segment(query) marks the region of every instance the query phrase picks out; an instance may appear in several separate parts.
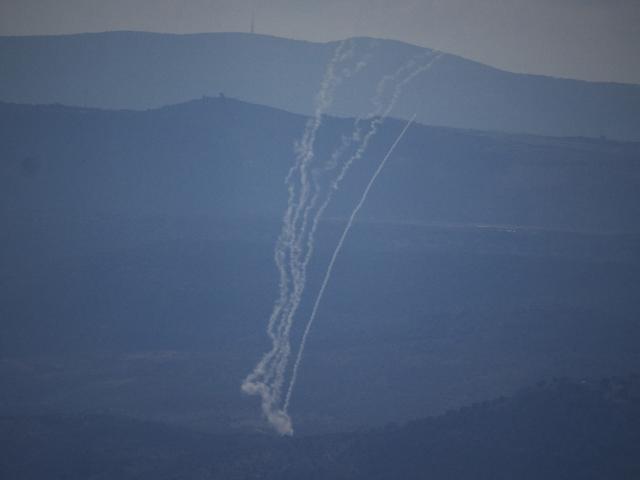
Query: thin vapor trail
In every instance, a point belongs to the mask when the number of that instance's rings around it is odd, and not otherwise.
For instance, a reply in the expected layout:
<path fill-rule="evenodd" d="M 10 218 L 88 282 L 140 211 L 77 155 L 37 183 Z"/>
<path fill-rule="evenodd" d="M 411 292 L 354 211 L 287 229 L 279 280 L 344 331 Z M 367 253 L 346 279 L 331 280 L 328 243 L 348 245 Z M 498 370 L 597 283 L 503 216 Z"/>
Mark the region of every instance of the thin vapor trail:
<path fill-rule="evenodd" d="M 285 343 L 278 352 L 277 360 L 273 371 L 275 378 L 273 382 L 274 390 L 280 391 L 284 382 L 285 373 L 291 348 L 289 339 L 290 331 L 294 317 L 300 305 L 306 282 L 306 271 L 314 249 L 314 239 L 320 218 L 345 175 L 353 162 L 361 158 L 365 151 L 371 138 L 376 134 L 379 126 L 388 115 L 395 105 L 404 86 L 419 73 L 430 67 L 433 62 L 416 69 L 396 85 L 391 99 L 385 109 L 382 99 L 385 83 L 401 76 L 407 70 L 416 66 L 416 61 L 412 59 L 397 70 L 394 74 L 385 76 L 376 87 L 376 94 L 373 100 L 376 110 L 368 117 L 373 119 L 369 126 L 369 130 L 365 136 L 361 137 L 359 123 L 362 119 L 358 117 L 355 121 L 353 138 L 357 138 L 359 142 L 356 152 L 344 163 L 336 179 L 333 180 L 322 204 L 316 211 L 309 232 L 306 232 L 310 213 L 316 205 L 320 192 L 316 181 L 316 191 L 304 210 L 302 224 L 298 229 L 294 229 L 290 254 L 290 264 L 293 280 L 293 288 L 281 326 L 280 334 Z M 337 162 L 342 145 L 332 156 L 331 162 Z M 301 262 L 300 257 L 303 252 L 303 240 L 306 234 L 306 252 Z"/>
<path fill-rule="evenodd" d="M 410 120 L 409 120 L 392 145 L 372 176 L 363 193 L 358 203 L 352 212 L 340 238 L 334 251 L 328 266 L 316 300 L 313 306 L 312 312 L 303 334 L 299 351 L 293 369 L 291 380 L 284 404 L 283 411 L 287 413 L 291 397 L 297 378 L 298 372 L 309 332 L 314 321 L 325 290 L 330 279 L 335 262 L 346 238 L 352 226 L 356 216 L 366 200 L 370 190 L 384 167 L 387 161 L 406 132 L 416 118 L 416 113 Z"/>
<path fill-rule="evenodd" d="M 397 85 L 393 96 L 385 110 L 382 99 L 386 83 L 399 77 L 407 70 L 415 66 L 416 61 L 413 59 L 400 67 L 395 73 L 387 75 L 380 81 L 376 87 L 376 93 L 373 98 L 372 102 L 375 108 L 371 113 L 364 117 L 357 117 L 354 121 L 354 130 L 350 137 L 344 136 L 342 144 L 333 153 L 329 162 L 325 165 L 324 170 L 332 170 L 337 164 L 338 160 L 342 155 L 346 149 L 350 147 L 352 142 L 359 142 L 359 146 L 357 152 L 348 160 L 346 165 L 341 170 L 338 177 L 332 183 L 332 189 L 336 189 L 341 180 L 344 178 L 351 163 L 355 160 L 361 157 L 368 144 L 369 139 L 376 133 L 377 125 L 382 122 L 393 108 L 401 91 L 405 84 L 413 78 L 417 74 L 430 67 L 433 61 L 429 64 L 419 68 L 412 73 L 399 84 Z M 304 235 L 308 221 L 309 214 L 315 206 L 319 195 L 319 188 L 317 180 L 315 178 L 316 188 L 316 193 L 305 209 L 302 227 L 300 231 Z M 371 123 L 369 132 L 362 138 L 360 122 L 365 119 L 374 119 Z M 299 235 L 298 240 L 302 240 L 303 235 Z"/>
<path fill-rule="evenodd" d="M 391 99 L 385 109 L 381 99 L 384 91 L 384 87 L 387 82 L 396 79 L 408 69 L 415 66 L 415 60 L 411 60 L 397 70 L 394 74 L 385 76 L 376 87 L 376 94 L 371 102 L 375 105 L 374 111 L 366 117 L 373 118 L 369 126 L 369 131 L 362 138 L 359 123 L 364 119 L 356 118 L 354 122 L 354 131 L 351 136 L 351 140 L 343 139 L 343 143 L 333 154 L 329 165 L 325 169 L 333 168 L 344 151 L 354 140 L 359 142 L 356 152 L 344 163 L 338 175 L 331 183 L 324 201 L 315 213 L 310 230 L 307 236 L 307 253 L 298 270 L 305 279 L 306 269 L 314 248 L 314 239 L 320 218 L 331 200 L 334 193 L 345 176 L 353 162 L 360 159 L 366 150 L 370 141 L 375 135 L 380 125 L 393 109 L 405 85 L 409 82 L 418 74 L 428 69 L 443 54 L 438 54 L 431 62 L 416 69 L 396 85 Z M 316 193 L 305 210 L 303 223 L 297 238 L 297 252 L 302 250 L 301 246 L 308 221 L 309 212 L 314 208 L 320 193 Z M 290 315 L 295 314 L 295 310 Z"/>
<path fill-rule="evenodd" d="M 374 112 L 368 117 L 373 119 L 369 126 L 369 132 L 361 139 L 359 124 L 361 118 L 355 119 L 354 132 L 351 138 L 357 138 L 360 142 L 356 151 L 344 164 L 338 176 L 332 181 L 328 192 L 323 203 L 316 212 L 307 239 L 307 253 L 303 263 L 304 272 L 314 249 L 314 238 L 320 218 L 345 175 L 354 161 L 362 157 L 370 141 L 376 134 L 379 127 L 393 109 L 405 86 L 417 75 L 427 70 L 442 57 L 443 53 L 439 52 L 429 62 L 413 70 L 395 86 L 391 99 L 385 108 L 382 101 L 385 84 L 398 78 L 408 70 L 416 65 L 416 61 L 412 59 L 398 69 L 395 73 L 387 75 L 380 81 L 376 88 L 376 94 L 372 101 L 375 107 Z M 292 376 L 285 399 L 284 410 L 287 410 L 306 341 L 308 329 L 306 329 L 301 342 L 296 359 Z M 337 162 L 335 151 L 331 162 Z M 344 140 L 338 151 L 346 146 Z M 290 313 L 290 317 L 295 314 L 297 307 Z"/>
<path fill-rule="evenodd" d="M 369 130 L 363 138 L 359 124 L 363 118 L 356 118 L 354 122 L 354 131 L 350 138 L 343 138 L 343 143 L 333 154 L 327 169 L 333 168 L 345 149 L 349 147 L 352 141 L 360 142 L 356 152 L 345 162 L 336 178 L 332 181 L 324 202 L 318 209 L 313 219 L 312 226 L 307 238 L 307 257 L 311 255 L 313 248 L 313 241 L 320 217 L 328 205 L 334 193 L 345 176 L 353 162 L 360 159 L 366 150 L 371 139 L 375 136 L 380 125 L 388 116 L 393 109 L 405 85 L 420 73 L 428 69 L 441 57 L 443 53 L 438 53 L 430 62 L 416 69 L 395 86 L 393 96 L 385 109 L 381 99 L 384 91 L 385 84 L 397 78 L 409 68 L 415 66 L 415 59 L 402 66 L 393 74 L 385 76 L 376 87 L 376 94 L 372 101 L 375 107 L 374 111 L 364 118 L 373 119 L 369 126 Z M 305 212 L 305 219 L 317 200 L 317 193 Z M 306 226 L 306 220 L 303 224 L 302 234 Z M 302 235 L 298 235 L 300 241 L 302 241 Z M 308 263 L 308 258 L 304 264 Z"/>

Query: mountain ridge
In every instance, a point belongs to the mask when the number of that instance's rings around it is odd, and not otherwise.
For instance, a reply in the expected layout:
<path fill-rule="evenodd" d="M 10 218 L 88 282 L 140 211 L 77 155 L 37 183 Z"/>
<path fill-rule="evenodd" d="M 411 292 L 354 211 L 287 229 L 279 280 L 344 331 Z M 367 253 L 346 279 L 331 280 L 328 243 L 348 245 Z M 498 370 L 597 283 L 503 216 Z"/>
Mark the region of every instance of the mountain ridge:
<path fill-rule="evenodd" d="M 31 104 L 54 103 L 115 109 L 123 108 L 142 109 L 177 103 L 222 92 L 229 96 L 309 115 L 326 64 L 338 42 L 317 43 L 246 33 L 168 34 L 136 32 L 106 32 L 63 36 L 0 37 L 0 60 L 7 72 L 0 81 L 0 100 Z M 395 110 L 395 116 L 407 119 L 417 111 L 420 123 L 454 127 L 563 136 L 609 137 L 619 139 L 640 140 L 640 85 L 593 82 L 508 72 L 446 53 L 442 58 L 408 85 Z M 397 41 L 357 37 L 346 41 L 354 47 L 354 58 L 370 57 L 368 65 L 337 91 L 334 107 L 327 112 L 342 117 L 358 116 L 370 110 L 369 102 L 378 80 L 411 58 L 429 54 L 432 50 Z"/>
<path fill-rule="evenodd" d="M 381 41 L 422 50 L 437 51 L 449 56 L 458 58 L 471 63 L 505 73 L 561 80 L 565 80 L 588 83 L 607 84 L 626 86 L 640 86 L 640 83 L 612 81 L 589 80 L 573 77 L 565 77 L 532 72 L 526 73 L 505 69 L 461 55 L 439 50 L 405 41 L 392 38 L 382 37 L 360 36 L 346 37 L 342 39 L 325 41 L 317 41 L 287 37 L 263 33 L 253 33 L 236 31 L 202 32 L 181 33 L 177 32 L 163 32 L 140 30 L 104 30 L 106 31 L 84 32 L 57 34 L 0 35 L 0 40 L 16 38 L 22 39 L 33 38 L 52 38 L 120 34 L 132 34 L 185 37 L 202 37 L 212 35 L 230 35 L 262 37 L 268 39 L 297 42 L 310 44 L 335 45 L 342 41 L 353 40 Z"/>
<path fill-rule="evenodd" d="M 203 105 L 209 102 L 228 101 L 233 104 L 280 112 L 299 118 L 311 118 L 308 115 L 269 105 L 252 102 L 239 98 L 219 94 L 215 96 L 203 95 L 198 98 L 190 99 L 175 103 L 142 109 L 124 108 L 116 109 L 68 104 L 55 102 L 47 103 L 26 103 L 0 100 L 0 108 L 35 109 L 57 109 L 70 112 L 85 113 L 98 112 L 133 113 L 149 113 L 185 109 L 191 106 Z M 640 144 L 640 140 L 620 139 L 604 137 L 580 136 L 567 136 L 549 135 L 521 132 L 508 132 L 496 130 L 485 130 L 478 128 L 469 128 L 427 124 L 416 121 L 412 122 L 417 126 L 438 130 L 465 133 L 472 135 L 488 137 L 492 136 L 523 140 L 531 139 L 542 140 L 547 140 L 551 142 L 572 141 L 583 143 L 616 145 L 617 144 Z M 328 114 L 322 114 L 323 118 L 331 120 L 346 121 L 355 121 L 357 117 Z M 385 118 L 384 122 L 391 122 L 406 123 L 406 119 L 390 115 Z"/>
<path fill-rule="evenodd" d="M 0 102 L 0 148 L 5 160 L 1 166 L 8 183 L 3 195 L 5 212 L 13 191 L 21 196 L 39 184 L 43 189 L 32 194 L 40 197 L 57 182 L 67 182 L 79 174 L 87 175 L 75 188 L 97 181 L 106 195 L 108 188 L 104 174 L 123 176 L 125 165 L 134 170 L 142 183 L 135 185 L 125 176 L 119 182 L 138 198 L 128 203 L 127 208 L 152 206 L 137 194 L 148 188 L 177 189 L 173 196 L 190 184 L 199 185 L 191 194 L 181 193 L 183 199 L 206 193 L 205 178 L 190 177 L 186 168 L 215 173 L 210 188 L 225 176 L 239 183 L 226 200 L 228 213 L 239 207 L 245 216 L 254 208 L 278 217 L 284 208 L 284 189 L 277 188 L 293 160 L 293 144 L 303 132 L 306 117 L 280 109 L 224 97 L 209 97 L 151 110 L 102 110 L 53 105 L 39 106 Z M 375 220 L 366 213 L 377 210 L 379 219 L 436 223 L 467 223 L 610 232 L 638 231 L 633 212 L 637 159 L 640 143 L 575 137 L 552 137 L 467 130 L 415 124 L 399 148 L 395 167 L 388 172 L 361 218 Z M 366 160 L 357 163 L 325 216 L 346 215 L 373 164 L 385 152 L 404 122 L 388 118 L 370 146 Z M 328 156 L 343 134 L 353 128 L 353 119 L 327 116 L 317 141 L 318 156 Z M 562 205 L 539 194 L 544 184 L 559 198 L 565 198 Z M 186 213 L 180 202 L 167 203 L 156 197 L 168 212 L 176 210 Z M 484 204 L 469 204 L 468 195 L 475 191 Z M 168 171 L 180 175 L 181 184 L 164 177 Z M 478 178 L 495 185 L 494 192 L 485 190 Z M 115 206 L 117 198 L 104 196 L 103 201 Z M 47 208 L 69 195 L 61 192 Z M 500 199 L 503 195 L 513 196 L 513 205 Z M 230 189 L 230 181 L 220 183 L 223 192 Z M 48 170 L 50 182 L 36 172 Z M 205 207 L 192 205 L 192 214 Z M 77 138 L 77 142 L 66 142 L 62 138 Z M 446 187 L 435 178 L 447 179 Z M 208 209 L 221 210 L 214 202 Z M 613 180 L 622 182 L 612 189 Z M 558 209 L 570 209 L 560 215 Z M 555 170 L 555 180 L 548 174 Z"/>

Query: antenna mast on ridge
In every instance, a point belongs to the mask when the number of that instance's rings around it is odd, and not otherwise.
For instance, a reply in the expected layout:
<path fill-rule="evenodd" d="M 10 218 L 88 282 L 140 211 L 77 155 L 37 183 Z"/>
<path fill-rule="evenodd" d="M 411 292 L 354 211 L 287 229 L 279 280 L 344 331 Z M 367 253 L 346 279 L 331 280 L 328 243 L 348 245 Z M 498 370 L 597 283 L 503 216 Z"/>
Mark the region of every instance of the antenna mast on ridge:
<path fill-rule="evenodd" d="M 251 19 L 250 29 L 250 33 L 253 34 L 255 33 L 255 10 L 252 10 Z"/>

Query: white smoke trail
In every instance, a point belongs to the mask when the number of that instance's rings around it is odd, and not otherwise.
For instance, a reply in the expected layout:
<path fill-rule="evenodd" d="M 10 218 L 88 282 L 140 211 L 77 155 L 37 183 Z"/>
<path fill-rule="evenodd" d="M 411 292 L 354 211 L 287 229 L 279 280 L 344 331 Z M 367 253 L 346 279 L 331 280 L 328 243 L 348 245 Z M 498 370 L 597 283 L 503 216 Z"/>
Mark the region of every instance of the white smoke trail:
<path fill-rule="evenodd" d="M 289 297 L 285 310 L 290 313 L 283 315 L 286 320 L 280 323 L 279 335 L 283 338 L 287 338 L 290 326 L 290 320 L 298 306 L 300 297 L 304 289 L 304 279 L 306 271 L 301 271 L 299 259 L 301 252 L 299 247 L 300 243 L 297 239 L 304 233 L 307 224 L 309 197 L 311 191 L 310 186 L 308 169 L 314 157 L 314 147 L 316 134 L 322 123 L 322 116 L 333 101 L 333 93 L 338 85 L 346 78 L 350 77 L 365 67 L 371 55 L 366 55 L 352 68 L 343 68 L 339 73 L 335 73 L 335 66 L 352 56 L 354 51 L 352 40 L 347 40 L 351 44 L 348 51 L 343 52 L 342 48 L 345 42 L 340 43 L 333 60 L 329 65 L 318 96 L 317 103 L 319 107 L 316 111 L 315 118 L 308 123 L 311 127 L 307 129 L 297 148 L 298 154 L 298 167 L 300 179 L 300 191 L 288 223 L 290 230 L 289 241 L 287 245 L 289 257 L 289 267 L 293 282 L 293 290 Z M 285 358 L 281 361 L 275 362 L 283 369 L 286 364 L 287 350 L 283 350 L 279 353 Z M 314 194 L 312 200 L 317 196 L 317 183 Z M 302 211 L 302 225 L 298 227 Z M 288 183 L 294 177 L 290 175 L 287 179 Z M 295 188 L 292 182 L 290 187 Z"/>
<path fill-rule="evenodd" d="M 403 65 L 393 74 L 385 76 L 377 86 L 373 101 L 375 109 L 371 116 L 375 116 L 374 120 L 370 123 L 369 130 L 360 143 L 356 151 L 344 164 L 339 174 L 332 182 L 328 193 L 323 203 L 316 212 L 307 240 L 307 255 L 303 263 L 305 270 L 314 248 L 314 238 L 320 218 L 327 207 L 331 199 L 353 162 L 360 159 L 366 150 L 370 141 L 376 134 L 379 127 L 393 109 L 405 86 L 417 75 L 427 70 L 438 60 L 442 57 L 443 53 L 438 53 L 427 63 L 417 68 L 404 77 L 395 87 L 391 99 L 385 108 L 382 101 L 382 96 L 386 83 L 395 80 L 405 74 L 407 70 L 416 66 L 416 62 L 412 60 Z M 315 313 L 312 311 L 312 316 L 305 329 L 294 365 L 291 379 L 285 399 L 284 411 L 287 411 L 306 342 L 306 338 Z M 363 119 L 356 119 L 355 124 L 354 138 L 360 136 L 358 123 Z"/>
<path fill-rule="evenodd" d="M 337 177 L 332 182 L 323 202 L 316 212 L 309 228 L 309 213 L 315 208 L 322 189 L 314 176 L 313 186 L 309 179 L 309 169 L 314 157 L 314 147 L 317 133 L 321 126 L 324 114 L 333 101 L 333 93 L 339 84 L 366 66 L 369 56 L 365 56 L 353 69 L 344 68 L 336 74 L 336 66 L 353 55 L 354 47 L 345 50 L 346 41 L 342 41 L 337 47 L 332 58 L 326 67 L 320 89 L 316 97 L 314 114 L 307 122 L 301 141 L 297 143 L 295 160 L 285 179 L 288 192 L 288 199 L 281 232 L 276 243 L 274 257 L 279 275 L 279 294 L 269 319 L 267 330 L 273 347 L 265 354 L 242 384 L 242 390 L 250 394 L 261 396 L 263 414 L 280 434 L 293 434 L 293 429 L 287 409 L 310 325 L 308 323 L 295 364 L 292 378 L 283 408 L 278 408 L 291 348 L 290 341 L 290 330 L 306 284 L 306 270 L 313 251 L 313 242 L 319 219 L 352 162 L 361 158 L 370 140 L 375 134 L 380 124 L 393 108 L 405 84 L 422 71 L 430 67 L 433 62 L 415 69 L 398 84 L 386 108 L 383 107 L 382 96 L 385 84 L 398 78 L 416 65 L 415 61 L 410 61 L 394 74 L 385 76 L 378 84 L 373 102 L 376 108 L 368 118 L 372 118 L 367 134 L 363 137 L 359 126 L 360 118 L 356 119 L 354 132 L 348 142 L 343 139 L 343 145 L 334 153 L 323 169 L 328 170 L 336 167 L 339 158 L 352 142 L 358 142 L 357 150 L 342 167 Z M 305 242 L 307 249 L 303 251 Z"/>
<path fill-rule="evenodd" d="M 309 210 L 316 203 L 319 187 L 314 181 L 315 190 L 310 198 L 310 185 L 307 172 L 301 183 L 307 191 L 302 188 L 292 222 L 292 234 L 289 245 L 289 266 L 293 282 L 293 289 L 290 294 L 280 325 L 279 335 L 282 340 L 277 355 L 271 375 L 267 380 L 272 380 L 272 387 L 275 393 L 274 397 L 278 399 L 284 383 L 284 378 L 291 349 L 289 338 L 294 316 L 300 304 L 306 283 L 306 269 L 308 262 L 308 255 L 305 255 L 305 261 L 301 263 L 300 258 L 302 254 L 302 239 L 307 229 Z M 332 72 L 334 80 L 326 107 L 328 107 L 333 98 L 333 91 L 345 78 L 349 78 L 367 65 L 368 54 L 358 62 L 353 69 L 345 68 L 337 76 Z M 308 145 L 308 149 L 303 156 L 305 163 L 301 163 L 301 171 L 308 167 L 314 155 L 313 149 L 314 145 L 312 141 Z M 343 61 L 353 53 L 353 46 L 349 51 L 340 57 L 338 61 Z M 301 223 L 298 227 L 298 219 L 301 219 Z M 303 212 L 301 218 L 299 212 Z"/>
<path fill-rule="evenodd" d="M 337 178 L 332 181 L 324 201 L 315 213 L 310 230 L 306 235 L 306 254 L 301 262 L 302 247 L 310 213 L 316 205 L 320 192 L 316 181 L 316 191 L 305 207 L 301 225 L 294 234 L 292 251 L 290 253 L 290 261 L 294 285 L 282 325 L 284 329 L 281 333 L 286 342 L 279 351 L 275 369 L 274 389 L 280 391 L 284 382 L 284 377 L 290 353 L 290 347 L 289 336 L 294 317 L 300 305 L 306 282 L 306 271 L 314 249 L 314 239 L 320 218 L 352 163 L 362 157 L 371 139 L 377 132 L 379 126 L 388 115 L 395 105 L 405 85 L 421 72 L 430 67 L 434 60 L 416 69 L 416 61 L 412 59 L 397 70 L 394 74 L 385 76 L 376 87 L 376 94 L 372 101 L 376 109 L 367 118 L 373 118 L 369 126 L 369 132 L 362 138 L 359 126 L 360 118 L 355 120 L 353 137 L 359 142 L 356 152 L 345 162 Z M 382 99 L 385 84 L 402 76 L 406 77 L 395 86 L 392 96 L 385 109 Z M 344 144 L 332 155 L 331 163 L 337 163 L 338 157 L 342 155 L 340 151 Z M 291 395 L 287 390 L 287 399 Z M 414 70 L 407 74 L 410 69 Z"/>
<path fill-rule="evenodd" d="M 320 289 L 313 306 L 312 312 L 303 334 L 298 355 L 294 364 L 291 380 L 285 401 L 283 411 L 287 412 L 291 397 L 297 378 L 298 372 L 306 344 L 307 338 L 316 315 L 323 296 L 331 276 L 336 259 L 351 228 L 355 218 L 365 201 L 371 188 L 385 165 L 387 161 L 402 138 L 417 116 L 415 115 L 409 120 L 392 145 L 374 173 L 366 187 L 358 203 L 352 212 L 339 240 L 329 263 L 322 283 Z"/>
<path fill-rule="evenodd" d="M 429 68 L 442 54 L 438 54 L 432 61 L 425 65 L 416 69 L 407 76 L 396 86 L 392 97 L 385 109 L 382 99 L 385 84 L 389 81 L 394 80 L 416 65 L 415 60 L 411 60 L 397 70 L 394 74 L 385 76 L 376 87 L 376 94 L 372 100 L 375 110 L 366 117 L 375 119 L 369 124 L 369 132 L 362 138 L 359 124 L 364 118 L 356 118 L 354 122 L 354 131 L 351 137 L 343 137 L 343 143 L 332 155 L 331 160 L 324 170 L 335 168 L 339 158 L 350 145 L 352 141 L 360 142 L 357 150 L 343 165 L 337 177 L 331 182 L 329 190 L 324 201 L 317 211 L 312 222 L 312 226 L 307 236 L 307 256 L 297 270 L 304 274 L 313 249 L 313 241 L 320 217 L 328 205 L 334 192 L 338 189 L 340 183 L 344 178 L 352 163 L 362 157 L 370 141 L 376 134 L 379 126 L 386 118 L 394 107 L 405 85 L 409 82 L 418 74 Z M 307 206 L 303 216 L 303 221 L 300 232 L 297 236 L 297 253 L 302 251 L 301 245 L 308 221 L 309 214 L 315 206 L 319 196 L 319 191 L 314 196 Z"/>
<path fill-rule="evenodd" d="M 360 142 L 357 150 L 343 165 L 337 177 L 332 181 L 324 202 L 317 211 L 307 238 L 307 258 L 311 255 L 313 248 L 313 241 L 320 217 L 328 205 L 334 192 L 338 189 L 340 183 L 344 178 L 352 163 L 362 157 L 367 148 L 370 141 L 375 135 L 380 125 L 393 109 L 405 85 L 420 73 L 430 68 L 443 54 L 439 53 L 427 64 L 416 69 L 403 79 L 395 88 L 393 95 L 385 109 L 382 100 L 385 84 L 400 77 L 408 69 L 416 65 L 415 60 L 411 60 L 397 70 L 394 74 L 385 76 L 376 87 L 376 94 L 372 100 L 375 107 L 374 111 L 364 118 L 374 119 L 369 126 L 369 130 L 363 138 L 359 124 L 364 119 L 359 117 L 354 120 L 354 131 L 350 137 L 343 137 L 343 143 L 332 155 L 331 159 L 325 169 L 333 169 L 337 164 L 338 160 L 353 141 Z M 315 205 L 318 194 L 312 200 L 305 211 L 305 221 L 302 227 L 301 233 L 298 237 L 298 241 L 302 240 L 306 225 L 306 218 L 311 210 Z M 308 263 L 308 258 L 304 264 Z"/>
<path fill-rule="evenodd" d="M 283 227 L 276 243 L 274 257 L 279 276 L 279 295 L 269 319 L 267 330 L 272 343 L 272 349 L 265 354 L 242 384 L 242 390 L 247 393 L 261 396 L 263 411 L 267 418 L 281 434 L 292 434 L 291 421 L 285 413 L 275 408 L 279 399 L 281 387 L 277 382 L 270 386 L 271 378 L 279 372 L 279 366 L 288 358 L 290 347 L 287 335 L 286 321 L 291 310 L 291 294 L 296 295 L 299 288 L 299 281 L 292 255 L 297 220 L 309 194 L 308 166 L 312 159 L 316 134 L 322 123 L 323 115 L 332 102 L 334 90 L 341 80 L 340 76 L 335 74 L 335 66 L 346 59 L 352 54 L 353 46 L 345 52 L 346 40 L 337 46 L 333 56 L 327 66 L 316 98 L 314 115 L 307 123 L 301 141 L 296 149 L 296 159 L 285 179 L 288 189 L 288 199 L 287 206 L 283 219 Z M 299 188 L 296 193 L 296 179 L 299 183 Z"/>

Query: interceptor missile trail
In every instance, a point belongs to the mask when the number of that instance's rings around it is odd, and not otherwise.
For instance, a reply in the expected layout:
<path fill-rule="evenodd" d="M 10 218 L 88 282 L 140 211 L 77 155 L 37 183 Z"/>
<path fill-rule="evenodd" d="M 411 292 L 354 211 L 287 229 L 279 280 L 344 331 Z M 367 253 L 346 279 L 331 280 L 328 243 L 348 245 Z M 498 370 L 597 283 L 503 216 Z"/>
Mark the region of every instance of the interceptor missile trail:
<path fill-rule="evenodd" d="M 399 77 L 408 70 L 416 66 L 416 61 L 412 59 L 400 68 L 393 74 L 386 75 L 379 83 L 376 89 L 376 94 L 372 101 L 375 107 L 374 115 L 381 114 L 372 120 L 367 134 L 361 139 L 358 123 L 362 120 L 360 118 L 356 119 L 353 137 L 359 137 L 360 143 L 356 152 L 346 161 L 337 177 L 333 180 L 325 200 L 316 213 L 310 231 L 307 242 L 307 256 L 303 263 L 306 267 L 313 250 L 314 236 L 320 217 L 331 199 L 333 193 L 338 187 L 353 162 L 362 157 L 370 141 L 375 135 L 379 127 L 393 109 L 404 88 L 414 77 L 428 69 L 444 55 L 439 51 L 429 62 L 411 71 L 396 85 L 390 100 L 385 109 L 381 100 L 385 84 Z M 287 411 L 294 384 L 296 380 L 300 362 L 306 343 L 307 336 L 316 314 L 319 303 L 317 300 L 303 335 L 294 366 L 287 394 L 285 398 L 284 411 Z M 326 286 L 323 282 L 318 299 L 322 297 Z M 331 161 L 336 161 L 335 151 Z M 338 151 L 345 146 L 344 138 L 343 143 Z M 334 258 L 330 264 L 332 270 Z M 407 127 L 415 118 L 415 114 Z"/>
<path fill-rule="evenodd" d="M 372 187 L 387 161 L 406 132 L 416 118 L 416 113 L 410 120 L 409 120 L 392 145 L 372 176 L 363 193 L 358 203 L 352 212 L 334 251 L 328 266 L 322 283 L 314 304 L 311 315 L 308 321 L 303 334 L 301 344 L 294 365 L 290 384 L 287 393 L 283 409 L 285 413 L 288 411 L 291 397 L 297 378 L 297 376 L 309 333 L 330 278 L 337 258 L 345 240 L 353 224 L 355 218 L 365 201 Z"/>

